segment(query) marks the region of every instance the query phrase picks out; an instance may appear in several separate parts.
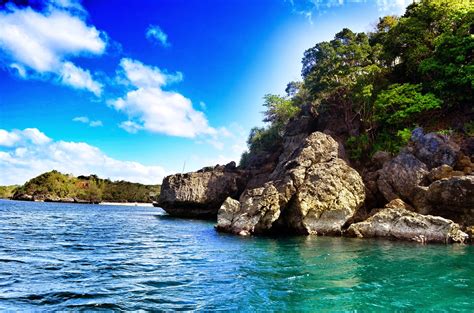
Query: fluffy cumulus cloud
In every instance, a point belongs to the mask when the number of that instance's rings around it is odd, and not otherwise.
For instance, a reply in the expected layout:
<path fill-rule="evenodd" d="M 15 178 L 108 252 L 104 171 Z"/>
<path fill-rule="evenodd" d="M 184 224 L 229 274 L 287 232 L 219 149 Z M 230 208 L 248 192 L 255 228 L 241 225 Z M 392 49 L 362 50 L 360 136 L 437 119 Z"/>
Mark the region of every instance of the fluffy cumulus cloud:
<path fill-rule="evenodd" d="M 98 148 L 83 142 L 77 142 L 57 141 L 53 140 L 37 129 L 33 128 L 28 129 L 8 131 L 0 128 L 0 185 L 21 184 L 33 177 L 47 171 L 55 169 L 62 172 L 76 175 L 89 174 L 96 174 L 102 177 L 117 180 L 125 180 L 150 184 L 160 183 L 166 172 L 161 166 L 147 166 L 137 162 L 117 160 L 108 156 Z"/>
<path fill-rule="evenodd" d="M 47 2 L 41 10 L 36 10 L 30 7 L 19 8 L 13 5 L 7 5 L 0 13 L 0 59 L 5 66 L 10 68 L 23 78 L 33 78 L 50 79 L 58 83 L 78 89 L 88 90 L 96 95 L 101 95 L 103 85 L 95 80 L 89 70 L 82 68 L 71 62 L 72 58 L 79 56 L 102 55 L 106 48 L 105 34 L 85 22 L 83 9 L 78 2 L 69 0 L 57 0 Z"/>
<path fill-rule="evenodd" d="M 147 28 L 146 33 L 146 38 L 151 41 L 154 42 L 158 43 L 165 47 L 169 47 L 171 45 L 168 41 L 168 36 L 159 26 L 155 25 L 151 25 Z"/>
<path fill-rule="evenodd" d="M 102 121 L 98 120 L 90 120 L 88 117 L 84 116 L 80 116 L 72 119 L 75 122 L 77 122 L 89 125 L 91 127 L 98 127 L 103 126 L 103 125 Z"/>
<path fill-rule="evenodd" d="M 181 81 L 183 77 L 180 72 L 172 74 L 167 73 L 156 67 L 148 66 L 138 61 L 126 58 L 120 61 L 120 74 L 127 84 L 129 85 L 130 89 L 123 97 L 109 101 L 109 105 L 119 111 L 126 113 L 130 118 L 119 126 L 130 132 L 136 132 L 141 129 L 157 133 L 161 133 L 174 136 L 193 138 L 200 135 L 214 135 L 218 132 L 209 125 L 208 121 L 203 112 L 194 109 L 191 100 L 177 92 L 163 89 L 173 83 Z"/>
<path fill-rule="evenodd" d="M 10 132 L 6 131 L 7 130 L 0 129 L 0 146 L 7 147 L 11 147 L 15 146 L 32 144 L 35 145 L 43 145 L 48 143 L 52 140 L 36 128 L 27 128 L 23 130 L 14 130 Z"/>

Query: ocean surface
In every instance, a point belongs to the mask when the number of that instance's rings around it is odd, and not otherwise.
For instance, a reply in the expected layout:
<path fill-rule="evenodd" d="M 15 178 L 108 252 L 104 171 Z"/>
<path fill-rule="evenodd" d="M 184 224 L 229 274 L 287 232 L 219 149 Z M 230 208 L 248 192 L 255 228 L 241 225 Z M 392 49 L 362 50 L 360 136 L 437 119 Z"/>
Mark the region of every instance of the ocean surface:
<path fill-rule="evenodd" d="M 0 200 L 0 311 L 105 310 L 132 310 L 265 311 L 317 312 L 322 311 L 408 311 L 418 310 L 474 312 L 474 246 L 452 245 L 425 245 L 377 240 L 313 237 L 269 238 L 241 238 L 215 232 L 212 222 L 170 218 L 159 208 L 20 202 Z"/>

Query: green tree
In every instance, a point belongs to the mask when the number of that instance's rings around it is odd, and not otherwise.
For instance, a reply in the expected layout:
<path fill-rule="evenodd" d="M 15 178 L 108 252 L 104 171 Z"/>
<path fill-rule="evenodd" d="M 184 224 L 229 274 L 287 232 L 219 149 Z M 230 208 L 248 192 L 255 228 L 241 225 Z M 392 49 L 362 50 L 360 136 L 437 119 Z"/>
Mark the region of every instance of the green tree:
<path fill-rule="evenodd" d="M 341 86 L 350 87 L 357 81 L 357 77 L 365 74 L 364 68 L 373 64 L 369 56 L 371 55 L 372 49 L 369 43 L 369 37 L 364 33 L 355 33 L 346 28 L 336 34 L 333 40 L 316 44 L 313 48 L 306 50 L 302 62 L 303 64 L 302 75 L 305 81 L 305 85 L 314 97 L 319 93 L 327 91 Z"/>
<path fill-rule="evenodd" d="M 454 26 L 469 12 L 473 9 L 474 5 L 472 1 L 464 0 L 425 0 L 418 3 L 414 3 L 408 7 L 405 14 L 394 27 L 389 30 L 384 41 L 384 50 L 389 62 L 394 65 L 394 69 L 398 79 L 413 83 L 420 82 L 422 78 L 419 69 L 420 64 L 426 59 L 431 57 L 435 49 L 437 37 L 444 33 L 448 33 L 452 31 Z"/>
<path fill-rule="evenodd" d="M 421 93 L 421 84 L 415 85 L 406 83 L 404 84 L 393 84 L 388 89 L 383 91 L 379 94 L 375 103 L 375 118 L 380 122 L 395 125 L 410 125 L 417 121 L 421 114 L 431 110 L 440 108 L 442 103 L 436 96 L 430 93 L 424 94 Z"/>
<path fill-rule="evenodd" d="M 280 128 L 286 124 L 289 120 L 297 114 L 301 110 L 296 106 L 294 105 L 292 101 L 283 97 L 277 95 L 269 94 L 264 95 L 264 104 L 263 104 L 266 108 L 263 121 L 268 122 L 275 126 Z"/>

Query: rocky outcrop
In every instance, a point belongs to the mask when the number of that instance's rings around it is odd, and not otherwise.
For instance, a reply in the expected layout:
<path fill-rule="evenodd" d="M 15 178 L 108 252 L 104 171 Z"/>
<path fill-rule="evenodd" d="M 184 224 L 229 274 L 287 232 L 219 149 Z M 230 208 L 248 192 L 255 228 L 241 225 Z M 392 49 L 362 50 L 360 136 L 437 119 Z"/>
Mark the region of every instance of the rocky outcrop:
<path fill-rule="evenodd" d="M 460 226 L 452 221 L 438 216 L 424 215 L 417 213 L 411 211 L 409 207 L 401 199 L 395 199 L 388 204 L 385 208 L 378 211 L 366 220 L 361 222 L 350 225 L 346 233 L 349 236 L 364 238 L 377 237 L 382 237 L 394 239 L 414 241 L 423 243 L 434 242 L 445 243 L 456 242 L 463 243 L 469 236 L 460 230 Z"/>
<path fill-rule="evenodd" d="M 247 183 L 248 179 L 248 172 L 236 169 L 234 161 L 225 166 L 217 166 L 213 168 L 207 168 L 196 172 L 171 175 L 164 178 L 158 203 L 169 215 L 180 217 L 203 218 L 215 218 L 218 210 L 221 205 L 227 197 L 239 197 Z"/>
<path fill-rule="evenodd" d="M 253 160 L 246 170 L 237 169 L 234 164 L 203 169 L 195 173 L 179 174 L 166 177 L 163 183 L 159 203 L 172 216 L 191 217 L 217 217 L 216 230 L 245 236 L 255 234 L 288 234 L 345 235 L 359 237 L 381 237 L 422 242 L 466 242 L 468 235 L 461 230 L 474 226 L 474 176 L 470 175 L 474 166 L 470 157 L 463 154 L 462 150 L 446 136 L 435 134 L 424 134 L 421 129 L 415 130 L 408 146 L 395 156 L 383 151 L 374 154 L 369 165 L 361 171 L 363 178 L 344 159 L 344 150 L 339 143 L 328 134 L 320 132 L 306 133 L 313 126 L 308 122 L 303 132 L 291 131 L 297 129 L 297 123 L 284 135 L 277 148 L 258 160 Z M 375 209 L 388 203 L 383 209 Z"/>
<path fill-rule="evenodd" d="M 228 197 L 219 210 L 218 216 L 217 229 L 245 236 L 254 233 L 262 233 L 271 228 L 272 224 L 280 215 L 279 194 L 276 188 L 271 184 L 266 184 L 265 187 L 250 189 L 246 190 L 240 198 L 240 202 Z"/>
<path fill-rule="evenodd" d="M 382 169 L 377 172 L 377 185 L 378 189 L 387 201 L 399 198 L 411 204 L 417 213 L 436 215 L 452 219 L 456 222 L 465 225 L 474 224 L 474 177 L 471 173 L 472 162 L 469 157 L 462 154 L 458 145 L 452 141 L 446 136 L 434 133 L 426 134 L 420 129 L 415 129 L 410 144 L 399 155 L 384 164 Z"/>
<path fill-rule="evenodd" d="M 469 175 L 467 176 L 456 176 L 435 181 L 428 188 L 424 195 L 426 200 L 430 207 L 430 213 L 447 217 L 452 218 L 466 225 L 474 225 L 474 176 Z"/>
<path fill-rule="evenodd" d="M 460 154 L 460 147 L 449 138 L 448 136 L 436 133 L 432 133 L 424 134 L 423 129 L 421 128 L 417 128 L 412 132 L 411 141 L 413 154 L 421 161 L 426 164 L 429 169 L 440 166 L 444 164 L 451 166 L 455 165 Z"/>
<path fill-rule="evenodd" d="M 331 137 L 318 131 L 306 137 L 286 137 L 284 143 L 284 150 L 275 169 L 270 176 L 264 186 L 246 190 L 241 196 L 239 200 L 227 199 L 219 210 L 217 229 L 223 231 L 244 235 L 269 232 L 276 230 L 301 234 L 341 234 L 342 227 L 346 222 L 362 204 L 365 196 L 363 182 L 358 173 L 338 157 L 339 149 L 337 142 Z"/>

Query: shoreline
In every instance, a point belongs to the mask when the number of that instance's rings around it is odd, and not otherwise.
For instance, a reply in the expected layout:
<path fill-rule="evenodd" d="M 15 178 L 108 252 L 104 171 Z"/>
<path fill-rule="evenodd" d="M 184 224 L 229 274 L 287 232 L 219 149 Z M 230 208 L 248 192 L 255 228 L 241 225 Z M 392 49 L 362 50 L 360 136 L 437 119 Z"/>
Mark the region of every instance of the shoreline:
<path fill-rule="evenodd" d="M 104 202 L 94 203 L 86 202 L 64 201 L 51 201 L 29 200 L 25 200 L 6 198 L 0 198 L 0 201 L 11 201 L 32 202 L 53 203 L 77 204 L 83 205 L 84 204 L 94 205 L 111 206 L 121 206 L 142 207 L 154 207 L 152 203 L 130 202 Z"/>
<path fill-rule="evenodd" d="M 99 205 L 108 206 L 128 206 L 145 207 L 153 207 L 153 203 L 149 203 L 133 202 L 101 202 L 97 204 Z"/>

